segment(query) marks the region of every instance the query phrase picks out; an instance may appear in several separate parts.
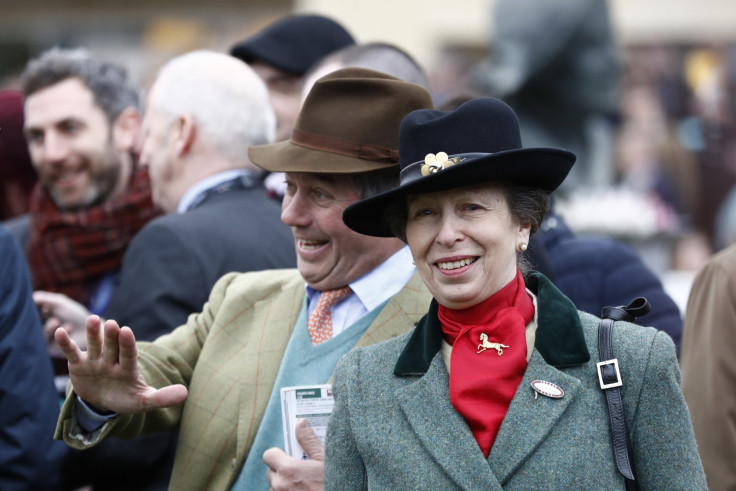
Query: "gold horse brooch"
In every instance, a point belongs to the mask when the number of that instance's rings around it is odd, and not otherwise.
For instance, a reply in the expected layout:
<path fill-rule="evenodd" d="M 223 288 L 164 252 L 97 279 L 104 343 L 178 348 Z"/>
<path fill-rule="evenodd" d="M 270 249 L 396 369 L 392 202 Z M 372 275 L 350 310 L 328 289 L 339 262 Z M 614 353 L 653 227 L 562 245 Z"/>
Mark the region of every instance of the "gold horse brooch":
<path fill-rule="evenodd" d="M 484 333 L 480 333 L 481 345 L 480 343 L 477 348 L 478 349 L 477 353 L 480 353 L 488 349 L 495 349 L 500 357 L 503 353 L 503 348 L 509 348 L 510 346 L 499 343 L 496 343 L 488 341 L 488 335 Z"/>

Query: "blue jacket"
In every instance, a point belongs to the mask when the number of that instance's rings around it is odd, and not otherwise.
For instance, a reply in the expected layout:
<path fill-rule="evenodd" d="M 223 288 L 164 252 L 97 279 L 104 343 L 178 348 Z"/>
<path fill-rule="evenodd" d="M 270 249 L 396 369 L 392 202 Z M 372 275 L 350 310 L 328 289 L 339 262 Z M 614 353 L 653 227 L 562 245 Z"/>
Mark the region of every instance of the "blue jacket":
<path fill-rule="evenodd" d="M 66 450 L 62 442 L 54 441 L 53 436 L 59 412 L 59 400 L 54 385 L 51 364 L 43 337 L 40 319 L 32 299 L 29 273 L 22 253 L 14 238 L 0 225 L 0 487 L 3 491 L 22 490 L 43 490 L 56 489 L 59 485 L 59 475 L 61 460 Z"/>
<path fill-rule="evenodd" d="M 670 334 L 679 352 L 682 329 L 682 320 L 678 307 L 663 289 L 661 282 L 633 249 L 624 244 L 608 238 L 581 237 L 573 233 L 561 217 L 551 212 L 536 235 L 544 247 L 544 254 L 554 283 L 581 311 L 600 316 L 602 307 L 626 305 L 636 297 L 645 297 L 652 306 L 651 312 L 636 322 L 642 325 L 651 326 Z"/>

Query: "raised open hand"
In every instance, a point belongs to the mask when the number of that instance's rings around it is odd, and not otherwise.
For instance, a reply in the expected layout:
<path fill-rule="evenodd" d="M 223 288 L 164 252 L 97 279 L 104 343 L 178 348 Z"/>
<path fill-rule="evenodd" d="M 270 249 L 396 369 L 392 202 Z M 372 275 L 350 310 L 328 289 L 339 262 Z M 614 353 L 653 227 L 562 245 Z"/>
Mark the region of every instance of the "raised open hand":
<path fill-rule="evenodd" d="M 82 351 L 64 328 L 57 329 L 54 335 L 57 344 L 68 361 L 69 375 L 75 391 L 83 400 L 100 409 L 123 413 L 133 413 L 173 406 L 184 401 L 187 396 L 187 389 L 182 385 L 174 385 L 158 389 L 148 386 L 139 369 L 137 363 L 137 351 L 133 332 L 127 327 L 120 328 L 114 320 L 106 321 L 103 328 L 101 320 L 98 316 L 92 315 L 86 320 L 87 351 Z"/>

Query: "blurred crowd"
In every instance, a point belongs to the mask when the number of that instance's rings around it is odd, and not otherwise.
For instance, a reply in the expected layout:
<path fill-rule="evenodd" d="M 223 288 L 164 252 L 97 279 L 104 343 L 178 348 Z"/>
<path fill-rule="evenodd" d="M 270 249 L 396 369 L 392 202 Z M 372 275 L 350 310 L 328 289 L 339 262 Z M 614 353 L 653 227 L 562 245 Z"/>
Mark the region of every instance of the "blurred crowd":
<path fill-rule="evenodd" d="M 595 110 L 603 119 L 590 118 L 584 124 L 583 131 L 595 145 L 589 159 L 599 170 L 583 182 L 594 187 L 569 184 L 559 208 L 579 232 L 614 236 L 625 240 L 655 237 L 669 237 L 660 245 L 671 249 L 665 269 L 696 270 L 708 256 L 736 241 L 736 172 L 733 165 L 734 139 L 734 86 L 736 78 L 736 48 L 730 45 L 651 44 L 616 45 L 615 57 L 611 58 L 605 84 L 597 83 L 596 97 L 603 99 Z M 20 137 L 18 93 L 3 93 L 0 114 L 6 136 L 0 144 L 0 167 L 3 177 L 0 198 L 0 219 L 7 220 L 27 212 L 30 191 L 37 178 Z M 455 97 L 488 92 L 472 76 L 480 58 L 495 50 L 492 42 L 487 50 L 448 49 L 439 54 L 435 65 L 427 67 L 435 102 L 441 104 Z M 554 108 L 545 103 L 547 110 L 554 112 Z M 631 209 L 640 210 L 636 217 Z M 573 142 L 564 147 L 576 147 Z"/>
<path fill-rule="evenodd" d="M 578 104 L 586 115 L 569 114 L 571 100 L 565 100 L 564 110 L 538 96 L 532 104 L 562 119 L 584 117 L 585 122 L 578 123 L 577 134 L 586 136 L 587 142 L 569 142 L 567 148 L 588 146 L 590 165 L 595 168 L 586 178 L 557 192 L 557 209 L 579 233 L 614 237 L 635 246 L 652 240 L 660 250 L 649 264 L 661 274 L 669 270 L 697 271 L 712 254 L 725 248 L 736 240 L 736 174 L 734 170 L 734 96 L 736 47 L 729 45 L 650 44 L 618 45 L 616 58 L 610 58 L 609 73 L 589 82 L 599 89 L 592 94 L 600 98 L 596 103 L 580 100 Z M 440 56 L 441 68 L 431 71 L 435 97 L 441 103 L 463 94 L 485 93 L 467 74 L 477 73 L 479 53 L 473 50 L 449 49 Z M 554 127 L 554 135 L 538 134 L 539 128 L 530 128 L 526 141 L 554 141 L 555 136 L 565 140 L 564 128 Z M 567 81 L 577 76 L 562 65 L 553 75 Z M 519 94 L 503 94 L 500 86 L 494 93 L 506 96 L 512 103 Z M 481 62 L 482 70 L 498 70 L 498 66 Z M 576 93 L 575 82 L 562 90 Z M 518 91 L 530 90 L 519 80 Z"/>
<path fill-rule="evenodd" d="M 736 222 L 732 219 L 736 177 L 734 170 L 734 101 L 736 48 L 728 46 L 644 46 L 624 51 L 625 69 L 622 77 L 621 122 L 617 137 L 617 155 L 616 166 L 619 182 L 633 190 L 654 197 L 669 214 L 677 217 L 670 226 L 665 219 L 661 228 L 702 234 L 708 252 L 721 250 L 734 242 Z"/>

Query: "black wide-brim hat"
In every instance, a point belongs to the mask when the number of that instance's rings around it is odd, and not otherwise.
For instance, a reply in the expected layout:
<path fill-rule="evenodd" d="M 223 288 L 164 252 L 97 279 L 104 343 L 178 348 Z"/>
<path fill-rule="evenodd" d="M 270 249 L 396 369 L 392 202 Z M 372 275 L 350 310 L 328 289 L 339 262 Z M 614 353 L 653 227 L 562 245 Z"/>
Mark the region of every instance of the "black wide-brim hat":
<path fill-rule="evenodd" d="M 346 208 L 342 219 L 349 228 L 364 235 L 383 237 L 394 236 L 385 220 L 386 210 L 392 203 L 409 195 L 442 191 L 474 185 L 489 181 L 514 184 L 539 189 L 551 193 L 562 183 L 574 164 L 576 157 L 571 151 L 554 148 L 522 148 L 518 118 L 512 109 L 500 100 L 489 98 L 478 98 L 467 102 L 450 112 L 428 109 L 414 110 L 402 120 L 399 133 L 400 184 L 397 188 L 360 201 Z"/>

